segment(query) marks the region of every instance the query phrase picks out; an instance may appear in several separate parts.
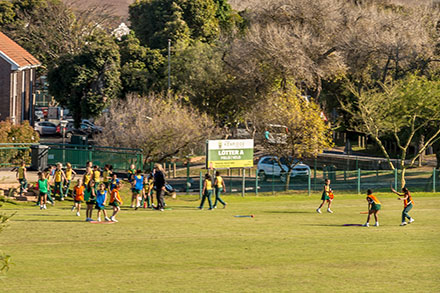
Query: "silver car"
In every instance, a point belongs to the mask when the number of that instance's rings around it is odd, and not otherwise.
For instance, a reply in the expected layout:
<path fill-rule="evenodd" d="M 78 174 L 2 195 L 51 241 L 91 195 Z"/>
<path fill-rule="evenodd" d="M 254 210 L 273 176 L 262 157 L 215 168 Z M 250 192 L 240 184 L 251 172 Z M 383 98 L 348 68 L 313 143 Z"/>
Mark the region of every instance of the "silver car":
<path fill-rule="evenodd" d="M 41 121 L 43 122 L 36 122 L 34 128 L 34 129 L 40 136 L 47 135 L 55 135 L 57 132 L 57 127 L 54 123 L 46 121 Z"/>

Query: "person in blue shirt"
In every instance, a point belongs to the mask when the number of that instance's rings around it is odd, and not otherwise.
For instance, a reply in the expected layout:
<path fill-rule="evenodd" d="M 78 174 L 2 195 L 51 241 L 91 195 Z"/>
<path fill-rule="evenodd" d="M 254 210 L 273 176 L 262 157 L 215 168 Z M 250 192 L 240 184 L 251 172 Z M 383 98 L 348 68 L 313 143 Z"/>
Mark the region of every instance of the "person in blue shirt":
<path fill-rule="evenodd" d="M 143 189 L 143 186 L 144 178 L 141 173 L 142 173 L 141 170 L 137 170 L 136 173 L 137 174 L 133 177 L 132 186 L 132 198 L 131 207 L 135 207 L 135 209 L 139 209 L 138 208 L 140 204 L 140 200 L 139 196 L 140 196 Z"/>
<path fill-rule="evenodd" d="M 98 219 L 96 220 L 99 222 L 101 222 L 101 211 L 103 212 L 105 219 L 105 221 L 111 221 L 108 217 L 105 208 L 105 204 L 107 197 L 107 191 L 104 183 L 100 183 L 99 188 L 96 193 L 96 203 L 95 208 L 98 210 L 97 215 Z"/>

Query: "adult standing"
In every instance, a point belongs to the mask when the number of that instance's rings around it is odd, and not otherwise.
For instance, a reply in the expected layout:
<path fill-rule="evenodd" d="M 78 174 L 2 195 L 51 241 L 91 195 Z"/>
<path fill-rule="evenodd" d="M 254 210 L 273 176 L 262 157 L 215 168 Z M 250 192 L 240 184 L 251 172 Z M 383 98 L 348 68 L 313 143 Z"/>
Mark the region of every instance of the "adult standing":
<path fill-rule="evenodd" d="M 154 186 L 156 190 L 157 205 L 156 209 L 162 211 L 164 211 L 164 199 L 163 197 L 165 189 L 165 172 L 161 164 L 156 163 L 154 166 Z"/>

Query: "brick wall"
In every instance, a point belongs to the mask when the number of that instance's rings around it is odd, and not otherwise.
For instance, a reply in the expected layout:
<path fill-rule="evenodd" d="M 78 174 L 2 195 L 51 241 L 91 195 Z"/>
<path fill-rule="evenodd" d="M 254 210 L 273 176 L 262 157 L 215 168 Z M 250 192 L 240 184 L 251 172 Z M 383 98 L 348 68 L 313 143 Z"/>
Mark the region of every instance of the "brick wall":
<path fill-rule="evenodd" d="M 11 67 L 9 63 L 0 58 L 0 120 L 5 120 L 6 118 L 10 116 L 10 107 L 11 105 L 10 100 L 11 94 L 10 96 L 11 90 L 10 86 L 11 84 L 11 73 L 10 69 Z"/>

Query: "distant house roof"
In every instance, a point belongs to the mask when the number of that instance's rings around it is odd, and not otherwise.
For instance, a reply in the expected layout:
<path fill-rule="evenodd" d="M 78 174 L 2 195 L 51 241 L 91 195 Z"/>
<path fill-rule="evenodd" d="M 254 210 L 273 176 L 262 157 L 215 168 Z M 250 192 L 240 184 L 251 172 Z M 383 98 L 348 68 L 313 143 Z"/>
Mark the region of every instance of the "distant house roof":
<path fill-rule="evenodd" d="M 42 64 L 33 56 L 23 48 L 16 43 L 0 31 L 0 57 L 6 61 L 11 65 L 11 70 L 20 70 L 37 67 Z"/>

